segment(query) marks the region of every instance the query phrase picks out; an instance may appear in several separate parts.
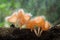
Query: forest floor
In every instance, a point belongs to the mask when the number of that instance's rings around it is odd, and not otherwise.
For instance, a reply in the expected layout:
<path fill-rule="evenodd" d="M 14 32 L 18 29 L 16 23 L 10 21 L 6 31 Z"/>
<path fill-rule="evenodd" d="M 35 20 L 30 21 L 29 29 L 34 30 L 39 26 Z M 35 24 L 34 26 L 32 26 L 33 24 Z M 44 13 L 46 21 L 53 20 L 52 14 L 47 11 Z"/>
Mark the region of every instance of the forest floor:
<path fill-rule="evenodd" d="M 0 40 L 60 40 L 60 27 L 55 26 L 53 27 L 49 30 L 42 33 L 40 37 L 37 37 L 34 32 L 35 31 L 31 32 L 30 29 L 24 29 L 20 30 L 19 28 L 11 28 L 13 27 L 9 28 L 0 28 Z"/>

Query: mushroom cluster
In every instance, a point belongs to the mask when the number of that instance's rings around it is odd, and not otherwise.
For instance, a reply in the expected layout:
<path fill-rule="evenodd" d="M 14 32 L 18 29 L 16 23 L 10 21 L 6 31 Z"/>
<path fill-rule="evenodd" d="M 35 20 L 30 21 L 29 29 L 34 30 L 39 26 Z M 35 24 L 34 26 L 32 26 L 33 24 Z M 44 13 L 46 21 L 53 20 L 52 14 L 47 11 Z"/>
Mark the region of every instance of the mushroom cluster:
<path fill-rule="evenodd" d="M 38 36 L 40 36 L 43 31 L 46 31 L 50 29 L 51 28 L 51 24 L 47 21 L 46 21 L 44 16 L 37 16 L 33 18 L 32 17 L 31 13 L 25 13 L 23 9 L 22 9 L 18 10 L 18 11 L 13 13 L 12 15 L 5 18 L 6 20 L 7 21 L 15 25 L 15 26 L 19 25 L 18 26 L 21 30 L 23 26 L 27 29 L 31 29 L 31 31 L 34 30 L 35 34 Z M 38 33 L 37 31 L 38 29 Z"/>

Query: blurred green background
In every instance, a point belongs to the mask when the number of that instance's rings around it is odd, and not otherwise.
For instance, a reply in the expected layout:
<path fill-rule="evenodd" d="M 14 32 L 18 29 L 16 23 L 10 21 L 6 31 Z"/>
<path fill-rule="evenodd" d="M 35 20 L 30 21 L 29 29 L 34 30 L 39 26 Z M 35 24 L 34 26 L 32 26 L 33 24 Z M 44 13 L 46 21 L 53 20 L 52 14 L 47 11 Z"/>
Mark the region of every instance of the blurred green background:
<path fill-rule="evenodd" d="M 16 11 L 21 8 L 23 8 L 25 12 L 32 12 L 30 13 L 34 16 L 32 17 L 40 15 L 44 15 L 48 21 L 49 21 L 53 24 L 55 25 L 56 24 L 60 23 L 60 0 L 0 0 L 0 26 L 3 26 L 4 24 L 4 19 L 5 17 L 10 15 L 15 11 Z"/>

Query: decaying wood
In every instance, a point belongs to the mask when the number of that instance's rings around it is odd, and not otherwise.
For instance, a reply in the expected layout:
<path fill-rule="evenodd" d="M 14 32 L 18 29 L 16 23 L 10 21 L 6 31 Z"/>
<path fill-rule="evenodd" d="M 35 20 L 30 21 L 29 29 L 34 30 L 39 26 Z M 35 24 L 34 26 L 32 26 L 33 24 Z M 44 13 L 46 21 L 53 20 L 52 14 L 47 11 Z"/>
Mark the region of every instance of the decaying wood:
<path fill-rule="evenodd" d="M 43 31 L 40 37 L 37 37 L 32 29 L 32 33 L 30 29 L 21 29 L 21 30 L 18 28 L 12 28 L 14 27 L 8 28 L 0 28 L 0 40 L 19 40 L 17 39 L 24 40 L 60 40 L 60 26 L 55 26 L 53 27 L 47 31 Z"/>

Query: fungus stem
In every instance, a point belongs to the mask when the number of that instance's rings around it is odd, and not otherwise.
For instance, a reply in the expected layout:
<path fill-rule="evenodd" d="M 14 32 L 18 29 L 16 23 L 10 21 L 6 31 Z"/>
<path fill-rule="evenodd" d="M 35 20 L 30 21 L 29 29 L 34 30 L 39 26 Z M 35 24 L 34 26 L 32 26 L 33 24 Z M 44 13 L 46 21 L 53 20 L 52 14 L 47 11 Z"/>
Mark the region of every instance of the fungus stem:
<path fill-rule="evenodd" d="M 37 37 L 38 35 L 37 30 L 35 28 L 34 30 L 34 34 L 35 33 Z"/>

